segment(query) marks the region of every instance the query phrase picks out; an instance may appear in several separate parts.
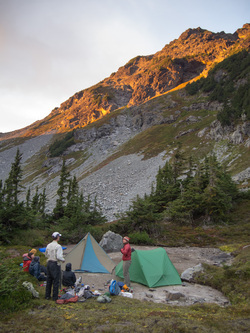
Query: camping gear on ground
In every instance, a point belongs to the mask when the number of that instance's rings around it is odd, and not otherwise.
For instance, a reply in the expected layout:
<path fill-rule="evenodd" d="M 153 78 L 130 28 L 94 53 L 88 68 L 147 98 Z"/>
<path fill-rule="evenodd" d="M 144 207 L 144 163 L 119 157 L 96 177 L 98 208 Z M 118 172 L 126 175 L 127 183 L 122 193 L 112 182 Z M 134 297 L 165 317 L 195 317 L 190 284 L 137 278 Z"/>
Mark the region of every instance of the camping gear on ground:
<path fill-rule="evenodd" d="M 38 298 L 39 298 L 39 294 L 34 288 L 33 284 L 31 282 L 25 281 L 24 281 L 22 285 L 26 288 L 32 293 L 33 297 Z"/>
<path fill-rule="evenodd" d="M 122 291 L 129 292 L 130 292 L 130 289 L 125 283 L 122 288 Z"/>
<path fill-rule="evenodd" d="M 84 296 L 84 292 L 85 290 L 84 286 L 80 288 L 80 289 L 77 293 L 78 297 L 80 297 Z"/>
<path fill-rule="evenodd" d="M 119 281 L 117 282 L 119 287 L 120 287 L 121 290 L 125 284 L 123 282 Z"/>
<path fill-rule="evenodd" d="M 60 299 L 56 300 L 56 303 L 59 304 L 76 303 L 78 300 L 78 296 L 71 296 L 70 298 L 66 298 L 64 299 L 61 297 Z"/>
<path fill-rule="evenodd" d="M 84 298 L 87 299 L 93 297 L 93 293 L 89 290 L 85 289 L 87 290 L 84 290 Z"/>
<path fill-rule="evenodd" d="M 60 295 L 60 299 L 69 299 L 73 297 L 71 296 L 76 296 L 71 294 L 72 293 L 67 292 L 61 296 Z"/>
<path fill-rule="evenodd" d="M 65 261 L 62 265 L 62 269 L 65 269 L 66 264 L 70 262 L 72 265 L 72 270 L 76 272 L 104 273 L 111 273 L 116 265 L 107 254 L 100 246 L 89 232 L 65 257 Z"/>
<path fill-rule="evenodd" d="M 79 278 L 78 277 L 75 283 L 76 288 L 80 283 L 81 285 L 82 279 L 81 275 Z M 67 265 L 66 263 L 65 268 Z M 72 266 L 72 265 L 71 264 L 71 266 Z M 71 268 L 72 270 L 72 267 Z M 83 286 L 83 285 L 82 284 L 82 286 Z"/>
<path fill-rule="evenodd" d="M 71 287 L 72 288 L 68 288 L 66 291 L 66 293 L 72 295 L 70 296 L 75 296 L 76 294 L 76 293 L 75 289 Z"/>
<path fill-rule="evenodd" d="M 111 298 L 106 295 L 102 295 L 97 297 L 97 302 L 102 303 L 107 303 L 111 302 Z"/>
<path fill-rule="evenodd" d="M 133 294 L 129 292 L 122 292 L 118 295 L 125 297 L 133 298 Z"/>
<path fill-rule="evenodd" d="M 129 271 L 131 281 L 139 283 L 145 285 L 149 287 L 157 287 L 169 285 L 181 285 L 182 283 L 179 275 L 176 269 L 170 260 L 164 248 L 158 248 L 151 250 L 135 250 L 131 255 L 132 262 Z M 115 272 L 118 277 L 124 278 L 123 273 L 123 262 L 121 261 L 116 267 Z"/>
<path fill-rule="evenodd" d="M 109 287 L 109 291 L 111 295 L 120 295 L 118 294 L 122 291 L 121 290 L 116 280 L 111 280 L 110 286 Z"/>

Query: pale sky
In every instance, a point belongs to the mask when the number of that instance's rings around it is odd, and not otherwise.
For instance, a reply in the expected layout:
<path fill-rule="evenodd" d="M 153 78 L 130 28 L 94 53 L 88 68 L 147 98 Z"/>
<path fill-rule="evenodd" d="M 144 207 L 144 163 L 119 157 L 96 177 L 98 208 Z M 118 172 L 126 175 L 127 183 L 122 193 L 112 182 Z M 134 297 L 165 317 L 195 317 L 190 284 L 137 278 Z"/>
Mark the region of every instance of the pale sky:
<path fill-rule="evenodd" d="M 165 45 L 177 38 L 187 29 L 200 27 L 215 32 L 233 33 L 245 23 L 249 23 L 250 5 L 250 0 L 211 0 L 207 1 L 189 0 L 170 1 L 166 0 L 0 0 L 0 132 L 6 132 L 22 128 L 34 122 L 47 116 L 52 110 L 77 92 L 93 85 L 107 77 L 137 55 L 149 55 L 161 50 Z"/>

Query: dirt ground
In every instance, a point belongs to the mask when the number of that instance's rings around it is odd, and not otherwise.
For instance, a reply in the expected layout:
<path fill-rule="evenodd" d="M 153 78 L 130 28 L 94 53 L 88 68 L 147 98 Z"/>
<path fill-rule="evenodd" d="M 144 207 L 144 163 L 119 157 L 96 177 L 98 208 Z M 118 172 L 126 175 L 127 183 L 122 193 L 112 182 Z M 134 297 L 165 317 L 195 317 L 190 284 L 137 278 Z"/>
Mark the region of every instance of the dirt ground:
<path fill-rule="evenodd" d="M 177 305 L 189 305 L 197 303 L 216 303 L 223 306 L 229 304 L 227 298 L 220 292 L 210 287 L 184 282 L 179 286 L 168 286 L 153 288 L 149 288 L 138 283 L 132 282 L 131 286 L 133 289 L 133 298 L 145 301 L 152 301 L 158 303 L 163 303 Z M 172 248 L 166 247 L 166 252 L 180 275 L 187 269 L 195 266 L 201 263 L 205 263 L 213 265 L 217 263 L 217 259 L 223 252 L 215 248 L 180 247 L 176 248 Z M 102 294 L 108 291 L 108 283 L 111 279 L 122 280 L 114 275 L 116 273 L 110 274 L 78 273 L 76 273 L 77 279 L 81 274 L 82 278 L 82 283 L 89 285 L 91 290 L 97 290 Z M 108 254 L 113 261 L 117 264 L 121 261 L 122 256 L 120 252 L 114 252 Z M 156 248 L 155 247 L 130 245 L 135 249 L 142 250 L 148 250 Z M 64 249 L 64 254 L 69 253 L 74 246 L 70 244 L 65 251 Z M 175 297 L 175 295 L 180 295 L 180 293 L 184 295 L 183 297 Z"/>

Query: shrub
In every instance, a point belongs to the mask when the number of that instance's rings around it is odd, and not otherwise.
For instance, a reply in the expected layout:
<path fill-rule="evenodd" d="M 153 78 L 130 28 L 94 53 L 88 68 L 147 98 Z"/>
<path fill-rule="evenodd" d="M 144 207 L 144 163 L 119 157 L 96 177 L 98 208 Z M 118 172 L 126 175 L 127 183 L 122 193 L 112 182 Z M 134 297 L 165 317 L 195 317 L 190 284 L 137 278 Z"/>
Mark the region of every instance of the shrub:
<path fill-rule="evenodd" d="M 144 232 L 136 232 L 132 234 L 129 234 L 130 240 L 131 243 L 139 245 L 152 245 L 153 241 L 152 240 L 147 233 L 148 232 L 142 231 Z"/>
<path fill-rule="evenodd" d="M 62 139 L 58 140 L 57 140 L 52 144 L 51 144 L 49 148 L 49 152 L 51 157 L 57 157 L 61 155 L 66 149 L 75 143 L 74 136 L 74 131 L 70 131 L 72 132 L 68 132 Z"/>
<path fill-rule="evenodd" d="M 6 259 L 3 261 L 1 257 L 0 274 L 1 278 L 0 289 L 0 312 L 3 314 L 7 314 L 18 310 L 23 309 L 28 307 L 32 298 L 32 294 L 22 286 L 23 281 L 24 281 L 28 278 L 30 278 L 29 274 L 22 271 L 18 263 L 18 259 Z M 1 253 L 2 258 L 3 253 Z"/>
<path fill-rule="evenodd" d="M 47 232 L 42 230 L 36 229 L 31 229 L 27 230 L 21 230 L 14 236 L 12 240 L 12 244 L 19 245 L 25 245 L 25 247 L 28 243 L 30 247 L 40 247 L 44 245 L 44 240 L 47 234 Z"/>

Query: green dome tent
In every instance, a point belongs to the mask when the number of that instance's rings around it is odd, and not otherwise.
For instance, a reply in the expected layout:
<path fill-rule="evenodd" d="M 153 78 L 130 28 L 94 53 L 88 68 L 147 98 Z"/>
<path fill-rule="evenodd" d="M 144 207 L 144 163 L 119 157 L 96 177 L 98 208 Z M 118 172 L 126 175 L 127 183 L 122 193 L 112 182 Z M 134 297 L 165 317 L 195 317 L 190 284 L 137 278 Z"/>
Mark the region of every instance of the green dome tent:
<path fill-rule="evenodd" d="M 136 250 L 132 253 L 131 257 L 132 261 L 129 271 L 130 275 L 130 280 L 150 287 L 157 287 L 169 285 L 178 285 L 182 284 L 181 280 L 178 273 L 176 269 L 169 258 L 166 252 L 163 248 L 158 248 L 151 250 Z M 116 267 L 115 272 L 118 277 L 124 278 L 123 273 L 123 262 L 121 261 Z"/>

